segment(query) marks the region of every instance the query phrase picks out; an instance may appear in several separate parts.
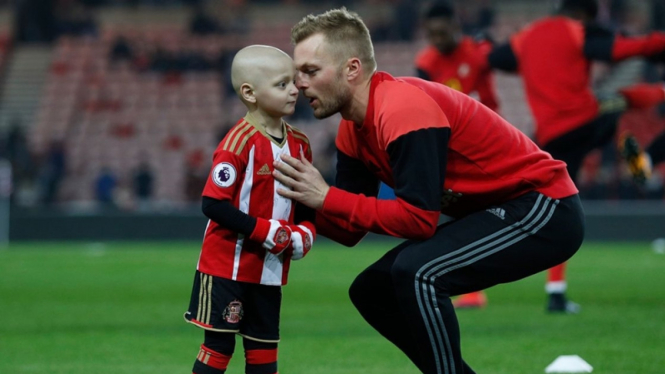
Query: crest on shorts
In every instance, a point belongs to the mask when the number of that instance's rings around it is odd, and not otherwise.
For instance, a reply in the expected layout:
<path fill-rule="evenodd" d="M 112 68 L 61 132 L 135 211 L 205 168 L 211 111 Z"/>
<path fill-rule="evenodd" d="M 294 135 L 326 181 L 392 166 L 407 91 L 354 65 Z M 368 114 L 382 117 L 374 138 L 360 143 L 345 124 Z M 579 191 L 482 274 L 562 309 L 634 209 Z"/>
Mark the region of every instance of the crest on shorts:
<path fill-rule="evenodd" d="M 223 162 L 216 165 L 213 170 L 211 174 L 211 178 L 216 185 L 220 187 L 229 187 L 235 182 L 236 178 L 236 171 L 233 165 L 227 162 Z"/>
<path fill-rule="evenodd" d="M 229 303 L 226 307 L 223 312 L 223 317 L 226 322 L 231 323 L 238 323 L 242 318 L 244 314 L 242 304 L 239 300 L 234 300 Z"/>
<path fill-rule="evenodd" d="M 275 235 L 274 239 L 276 244 L 285 244 L 290 238 L 290 236 L 287 230 L 283 227 L 279 227 L 276 232 Z"/>

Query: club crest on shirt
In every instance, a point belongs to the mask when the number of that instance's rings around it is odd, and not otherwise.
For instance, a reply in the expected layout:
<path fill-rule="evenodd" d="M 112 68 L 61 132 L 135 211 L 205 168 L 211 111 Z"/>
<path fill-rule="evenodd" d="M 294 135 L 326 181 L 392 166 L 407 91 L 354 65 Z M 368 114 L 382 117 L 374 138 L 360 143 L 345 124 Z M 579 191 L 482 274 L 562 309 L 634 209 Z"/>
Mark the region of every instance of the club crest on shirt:
<path fill-rule="evenodd" d="M 215 184 L 220 187 L 229 187 L 235 182 L 237 173 L 233 165 L 227 162 L 223 162 L 216 165 L 213 169 L 211 176 L 212 179 Z"/>
<path fill-rule="evenodd" d="M 234 300 L 229 303 L 226 307 L 223 312 L 223 317 L 226 322 L 231 323 L 239 323 L 242 318 L 244 313 L 242 303 L 238 300 Z"/>

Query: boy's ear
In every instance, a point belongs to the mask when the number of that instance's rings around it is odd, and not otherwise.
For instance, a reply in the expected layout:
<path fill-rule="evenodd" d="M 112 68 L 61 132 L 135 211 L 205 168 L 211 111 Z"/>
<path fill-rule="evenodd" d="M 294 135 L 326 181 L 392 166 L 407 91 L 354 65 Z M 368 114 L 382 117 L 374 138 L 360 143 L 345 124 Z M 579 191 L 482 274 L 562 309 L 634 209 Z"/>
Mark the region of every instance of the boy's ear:
<path fill-rule="evenodd" d="M 240 87 L 240 94 L 243 100 L 244 100 L 251 103 L 255 103 L 256 101 L 255 93 L 253 88 L 251 84 L 247 83 L 243 83 Z"/>

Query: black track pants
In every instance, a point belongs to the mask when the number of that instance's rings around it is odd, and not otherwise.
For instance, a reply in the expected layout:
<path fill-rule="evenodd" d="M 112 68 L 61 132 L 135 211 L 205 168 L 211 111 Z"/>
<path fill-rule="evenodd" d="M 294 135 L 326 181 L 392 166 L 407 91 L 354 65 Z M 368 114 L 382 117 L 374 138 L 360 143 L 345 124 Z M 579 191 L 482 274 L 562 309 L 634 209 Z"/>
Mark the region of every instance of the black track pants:
<path fill-rule="evenodd" d="M 584 216 L 578 195 L 558 200 L 533 192 L 511 201 L 445 224 L 439 227 L 432 238 L 422 241 L 407 241 L 390 251 L 360 274 L 350 288 L 350 299 L 368 323 L 405 353 L 423 373 L 450 374 L 468 374 L 473 372 L 461 358 L 459 325 L 449 297 L 492 287 L 497 284 L 515 281 L 547 269 L 568 260 L 580 247 L 584 234 Z"/>

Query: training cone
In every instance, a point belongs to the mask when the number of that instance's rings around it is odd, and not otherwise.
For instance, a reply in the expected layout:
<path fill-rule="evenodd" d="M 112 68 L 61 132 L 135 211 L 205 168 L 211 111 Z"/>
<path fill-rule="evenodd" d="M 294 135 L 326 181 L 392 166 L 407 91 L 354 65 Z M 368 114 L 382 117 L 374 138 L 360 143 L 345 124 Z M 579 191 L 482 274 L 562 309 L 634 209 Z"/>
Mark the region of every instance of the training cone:
<path fill-rule="evenodd" d="M 593 369 L 587 362 L 577 355 L 563 355 L 556 358 L 550 365 L 545 368 L 545 373 L 591 373 Z"/>

